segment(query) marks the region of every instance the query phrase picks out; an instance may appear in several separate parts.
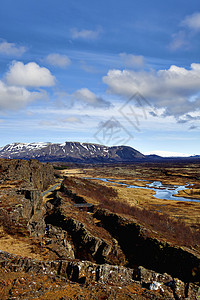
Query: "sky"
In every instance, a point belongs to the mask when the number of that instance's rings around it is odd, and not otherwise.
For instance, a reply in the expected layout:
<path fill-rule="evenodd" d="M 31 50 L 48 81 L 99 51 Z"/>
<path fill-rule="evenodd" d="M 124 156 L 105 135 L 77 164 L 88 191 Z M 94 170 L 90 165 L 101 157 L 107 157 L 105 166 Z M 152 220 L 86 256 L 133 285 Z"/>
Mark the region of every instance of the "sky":
<path fill-rule="evenodd" d="M 130 146 L 145 154 L 156 154 L 164 156 L 177 156 L 200 155 L 200 22 L 200 4 L 195 0 L 170 0 L 166 1 L 154 0 L 106 0 L 99 1 L 83 0 L 1 0 L 0 6 L 0 147 L 15 142 L 29 143 L 34 142 L 42 142 L 63 143 L 67 141 L 87 142 L 108 145 L 125 145 Z"/>

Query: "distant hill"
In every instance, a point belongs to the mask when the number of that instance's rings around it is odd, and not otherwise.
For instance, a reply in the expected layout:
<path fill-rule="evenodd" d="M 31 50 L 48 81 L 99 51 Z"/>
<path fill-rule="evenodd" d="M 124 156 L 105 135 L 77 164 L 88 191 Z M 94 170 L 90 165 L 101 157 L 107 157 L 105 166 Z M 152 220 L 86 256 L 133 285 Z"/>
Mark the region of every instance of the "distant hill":
<path fill-rule="evenodd" d="M 49 143 L 13 143 L 0 148 L 0 158 L 23 159 L 37 159 L 44 162 L 51 161 L 75 162 L 79 163 L 83 162 L 88 163 L 96 163 L 100 162 L 102 163 L 107 162 L 111 163 L 122 162 L 130 162 L 140 160 L 145 160 L 146 156 L 131 147 L 127 146 L 117 146 L 109 147 L 97 144 L 84 143 L 76 142 L 66 142 L 61 144 Z"/>
<path fill-rule="evenodd" d="M 158 160 L 163 159 L 163 157 L 153 154 L 149 154 L 151 155 L 146 155 L 146 158 L 150 160 Z"/>
<path fill-rule="evenodd" d="M 189 157 L 162 157 L 154 154 L 150 155 L 145 155 L 133 148 L 129 146 L 114 146 L 110 147 L 98 144 L 86 143 L 75 142 L 55 143 L 45 143 L 41 142 L 39 143 L 12 143 L 0 148 L 0 158 L 17 159 L 37 159 L 43 162 L 61 162 L 84 163 L 120 163 L 143 162 L 164 162 L 169 161 L 184 162 L 190 161 L 199 162 L 200 158 L 200 155 L 197 155 Z"/>

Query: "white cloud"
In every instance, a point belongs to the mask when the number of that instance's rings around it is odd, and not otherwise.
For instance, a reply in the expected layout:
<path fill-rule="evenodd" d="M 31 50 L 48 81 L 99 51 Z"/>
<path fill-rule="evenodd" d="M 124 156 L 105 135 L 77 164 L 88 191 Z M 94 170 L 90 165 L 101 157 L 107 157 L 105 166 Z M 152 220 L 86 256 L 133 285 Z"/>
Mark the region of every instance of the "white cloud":
<path fill-rule="evenodd" d="M 200 105 L 200 97 L 194 97 L 196 95 L 200 92 L 200 64 L 193 63 L 190 70 L 172 65 L 168 70 L 150 71 L 145 71 L 139 72 L 128 70 L 110 70 L 107 75 L 108 76 L 103 77 L 103 82 L 107 84 L 109 88 L 109 92 L 127 97 L 131 97 L 138 92 L 149 101 L 152 105 L 156 105 L 156 107 L 165 109 L 165 114 L 168 115 L 179 116 L 199 109 Z M 195 98 L 195 101 L 191 101 L 192 98 Z"/>
<path fill-rule="evenodd" d="M 181 48 L 184 47 L 187 49 L 188 49 L 189 45 L 188 39 L 185 32 L 183 31 L 179 31 L 179 32 L 172 35 L 172 40 L 169 46 L 169 49 L 173 51 Z"/>
<path fill-rule="evenodd" d="M 76 117 L 72 116 L 73 117 L 68 117 L 64 119 L 60 120 L 64 123 L 82 123 L 80 119 Z"/>
<path fill-rule="evenodd" d="M 200 30 L 200 12 L 196 12 L 191 15 L 186 16 L 179 24 L 180 27 L 182 27 L 182 29 L 172 35 L 172 40 L 170 44 L 169 45 L 169 49 L 173 51 L 180 49 L 188 50 L 189 49 L 193 46 L 193 42 L 192 44 L 191 40 Z"/>
<path fill-rule="evenodd" d="M 120 56 L 126 66 L 131 67 L 143 67 L 144 65 L 144 57 L 142 56 L 134 55 L 132 54 L 120 53 Z"/>
<path fill-rule="evenodd" d="M 22 62 L 13 62 L 13 63 L 10 68 L 6 75 L 6 80 L 9 85 L 21 86 L 34 87 L 38 87 L 47 86 L 45 87 L 53 86 L 55 83 L 55 78 L 47 68 L 41 67 L 37 64 L 35 62 L 31 62 L 24 65 Z"/>
<path fill-rule="evenodd" d="M 78 32 L 77 28 L 72 28 L 71 30 L 71 34 L 73 39 L 86 39 L 93 40 L 97 38 L 98 38 L 98 37 L 102 30 L 100 28 L 96 30 L 89 30 L 83 29 L 79 31 Z"/>
<path fill-rule="evenodd" d="M 81 89 L 76 91 L 72 96 L 75 100 L 78 100 L 88 105 L 95 107 L 106 107 L 106 108 L 110 107 L 110 103 L 102 98 L 100 97 L 98 97 L 92 92 L 88 89 L 87 88 L 83 88 Z"/>
<path fill-rule="evenodd" d="M 191 15 L 186 16 L 184 20 L 182 21 L 180 25 L 188 28 L 191 30 L 195 30 L 196 31 L 200 30 L 200 12 L 196 12 Z"/>
<path fill-rule="evenodd" d="M 24 88 L 25 87 L 8 86 L 0 80 L 0 110 L 16 110 L 26 106 L 26 105 L 35 100 L 40 98 L 44 98 L 45 96 L 45 92 L 31 92 Z"/>
<path fill-rule="evenodd" d="M 57 125 L 55 122 L 44 120 L 43 120 L 39 122 L 39 126 L 49 127 Z"/>
<path fill-rule="evenodd" d="M 26 47 L 20 46 L 18 46 L 14 43 L 10 43 L 6 41 L 0 41 L 0 54 L 3 54 L 11 56 L 19 56 L 23 55 L 23 53 L 27 51 Z"/>
<path fill-rule="evenodd" d="M 68 67 L 71 63 L 71 61 L 66 55 L 62 55 L 57 53 L 51 53 L 53 54 L 49 54 L 45 59 L 45 61 L 49 64 L 57 67 L 64 68 Z"/>
<path fill-rule="evenodd" d="M 67 123 L 82 123 L 80 119 L 76 117 L 72 116 L 73 117 L 68 117 L 64 119 L 61 120 L 62 122 Z"/>

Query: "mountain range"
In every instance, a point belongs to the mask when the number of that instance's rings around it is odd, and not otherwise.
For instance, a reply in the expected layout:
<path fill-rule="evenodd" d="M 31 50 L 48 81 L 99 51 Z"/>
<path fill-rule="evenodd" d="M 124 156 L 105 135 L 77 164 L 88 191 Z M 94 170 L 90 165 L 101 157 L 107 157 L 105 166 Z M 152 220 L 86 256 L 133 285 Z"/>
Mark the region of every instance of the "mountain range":
<path fill-rule="evenodd" d="M 134 149 L 128 146 L 117 146 L 109 147 L 97 144 L 84 143 L 76 142 L 66 142 L 61 144 L 55 143 L 13 143 L 0 148 L 0 158 L 19 159 L 37 159 L 43 162 L 52 161 L 75 162 L 95 163 L 96 162 L 128 162 L 137 160 L 141 160 L 145 159 L 145 155 Z"/>
<path fill-rule="evenodd" d="M 110 147 L 98 144 L 84 143 L 76 142 L 54 143 L 45 143 L 41 142 L 39 143 L 12 143 L 0 148 L 0 158 L 17 159 L 37 159 L 43 162 L 64 162 L 87 163 L 107 163 L 128 162 L 132 162 L 141 161 L 139 162 L 164 160 L 167 159 L 156 155 L 145 155 L 141 153 L 135 149 L 129 146 L 114 146 Z M 199 156 L 195 157 L 194 159 L 199 159 Z M 170 159 L 178 159 L 176 158 L 167 158 Z"/>

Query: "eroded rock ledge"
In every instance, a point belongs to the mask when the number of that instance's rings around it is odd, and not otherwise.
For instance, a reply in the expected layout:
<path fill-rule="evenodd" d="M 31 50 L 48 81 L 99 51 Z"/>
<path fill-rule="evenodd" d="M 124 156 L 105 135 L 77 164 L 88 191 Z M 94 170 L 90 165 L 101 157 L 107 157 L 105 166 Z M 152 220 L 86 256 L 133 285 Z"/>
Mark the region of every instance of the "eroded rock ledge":
<path fill-rule="evenodd" d="M 42 248 L 51 252 L 53 259 L 34 260 L 0 251 L 0 270 L 8 274 L 24 272 L 28 274 L 33 274 L 37 279 L 37 275 L 51 275 L 53 279 L 60 277 L 68 282 L 73 282 L 90 287 L 97 284 L 113 287 L 130 285 L 140 289 L 137 295 L 143 290 L 150 299 L 196 299 L 200 294 L 199 287 L 195 283 L 200 283 L 200 258 L 194 253 L 188 249 L 174 246 L 168 243 L 149 236 L 146 228 L 131 218 L 113 213 L 95 206 L 92 211 L 80 211 L 73 203 L 86 203 L 85 199 L 71 192 L 66 185 L 58 192 L 54 191 L 50 201 L 43 202 L 41 191 L 54 182 L 53 171 L 51 166 L 41 164 L 36 161 L 5 161 L 0 164 L 0 179 L 4 182 L 9 182 L 9 187 L 1 190 L 0 211 L 7 213 L 13 222 L 11 227 L 22 222 L 31 238 L 38 238 Z M 130 299 L 147 299 L 145 298 L 137 298 L 132 294 Z M 16 181 L 17 185 L 13 188 L 12 183 Z M 117 299 L 113 295 L 110 299 Z"/>
<path fill-rule="evenodd" d="M 41 261 L 24 258 L 0 251 L 0 267 L 6 272 L 31 272 L 37 274 L 49 274 L 63 277 L 68 280 L 82 284 L 85 284 L 95 282 L 112 286 L 113 285 L 122 285 L 133 284 L 135 283 L 141 287 L 149 290 L 156 291 L 161 298 L 156 299 L 162 299 L 161 295 L 165 295 L 166 299 L 196 299 L 200 295 L 200 291 L 199 287 L 192 283 L 186 284 L 178 279 L 174 278 L 167 274 L 160 274 L 144 268 L 140 267 L 133 269 L 120 266 L 115 266 L 106 264 L 100 265 L 85 261 L 68 260 L 52 261 Z"/>

